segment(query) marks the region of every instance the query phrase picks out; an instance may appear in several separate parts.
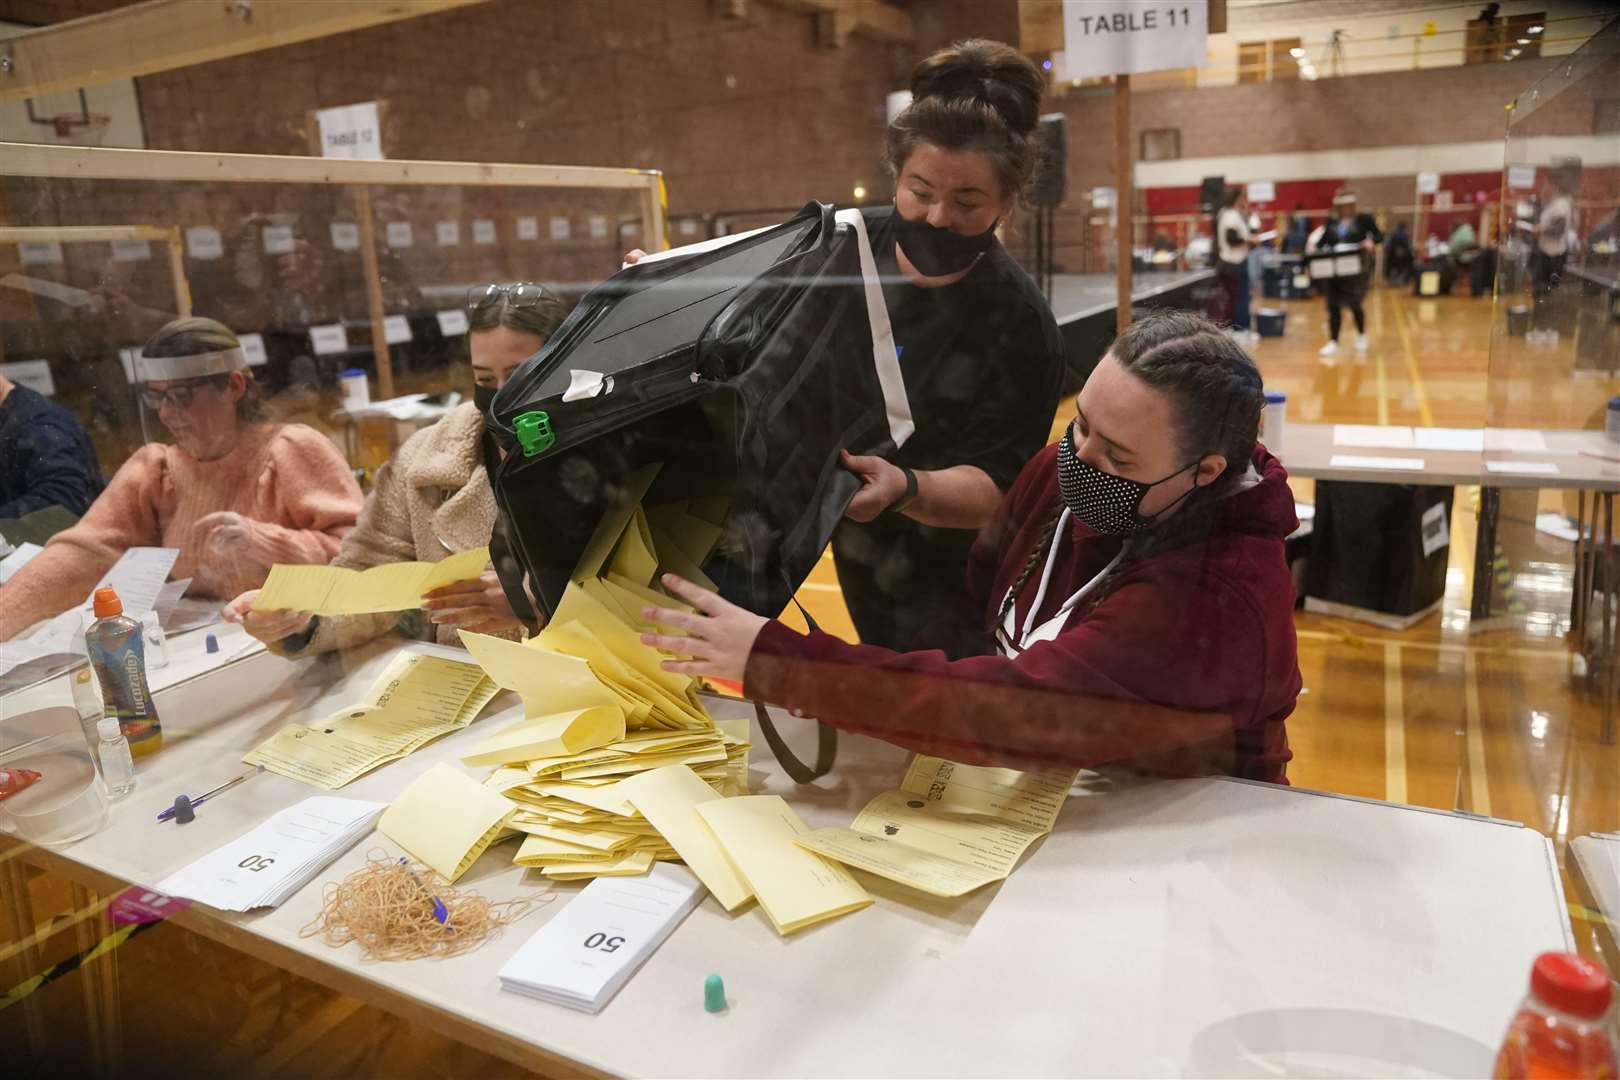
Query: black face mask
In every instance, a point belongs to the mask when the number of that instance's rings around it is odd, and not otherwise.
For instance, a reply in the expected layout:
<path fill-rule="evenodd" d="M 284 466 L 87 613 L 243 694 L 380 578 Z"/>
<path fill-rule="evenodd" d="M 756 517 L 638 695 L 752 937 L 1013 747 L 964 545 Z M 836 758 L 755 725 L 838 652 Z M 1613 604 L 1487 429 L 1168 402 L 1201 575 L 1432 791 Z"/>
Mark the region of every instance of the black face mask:
<path fill-rule="evenodd" d="M 1127 535 L 1153 525 L 1183 499 L 1197 490 L 1196 485 L 1152 518 L 1140 515 L 1140 506 L 1150 489 L 1176 477 L 1200 464 L 1195 461 L 1158 481 L 1147 483 L 1132 480 L 1100 470 L 1078 458 L 1073 445 L 1072 429 L 1065 431 L 1059 446 L 1058 467 L 1061 498 L 1074 517 L 1097 532 L 1108 535 Z"/>
<path fill-rule="evenodd" d="M 984 251 L 996 242 L 995 229 L 999 219 L 982 233 L 970 236 L 962 235 L 951 230 L 930 225 L 925 221 L 909 221 L 896 210 L 893 219 L 898 244 L 914 267 L 922 274 L 929 277 L 947 276 L 970 268 Z"/>
<path fill-rule="evenodd" d="M 487 419 L 490 415 L 490 411 L 494 400 L 500 388 L 475 385 L 473 393 L 473 401 L 482 415 Z"/>

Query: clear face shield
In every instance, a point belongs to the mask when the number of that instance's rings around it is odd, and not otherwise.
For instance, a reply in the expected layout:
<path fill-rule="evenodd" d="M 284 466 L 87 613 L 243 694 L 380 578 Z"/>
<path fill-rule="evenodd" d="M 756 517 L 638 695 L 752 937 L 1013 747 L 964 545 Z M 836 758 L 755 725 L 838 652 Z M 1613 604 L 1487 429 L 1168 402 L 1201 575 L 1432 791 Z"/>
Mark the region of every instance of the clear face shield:
<path fill-rule="evenodd" d="M 143 442 L 176 445 L 203 461 L 217 457 L 234 445 L 237 431 L 236 396 L 231 390 L 233 373 L 248 371 L 247 359 L 240 347 L 199 354 L 175 357 L 155 357 L 140 353 L 133 358 L 133 373 Z"/>

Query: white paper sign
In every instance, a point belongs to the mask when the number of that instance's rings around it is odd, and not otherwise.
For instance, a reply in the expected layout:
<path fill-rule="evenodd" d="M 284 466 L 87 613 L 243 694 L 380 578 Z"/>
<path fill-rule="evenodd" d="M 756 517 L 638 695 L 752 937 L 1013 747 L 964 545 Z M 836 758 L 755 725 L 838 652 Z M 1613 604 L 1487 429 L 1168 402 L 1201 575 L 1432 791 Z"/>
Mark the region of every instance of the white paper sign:
<path fill-rule="evenodd" d="M 191 258 L 199 260 L 214 260 L 223 257 L 223 244 L 221 235 L 217 228 L 209 226 L 196 226 L 185 229 L 185 241 L 188 254 Z"/>
<path fill-rule="evenodd" d="M 24 386 L 46 396 L 54 396 L 54 385 L 48 362 L 43 360 L 32 360 L 7 363 L 0 363 L 0 373 L 17 385 Z"/>
<path fill-rule="evenodd" d="M 267 355 L 261 334 L 252 333 L 250 334 L 241 334 L 238 339 L 247 363 L 251 366 L 259 366 L 267 363 Z"/>
<path fill-rule="evenodd" d="M 551 217 L 550 222 L 550 235 L 552 240 L 560 241 L 570 239 L 571 232 L 569 219 L 565 217 Z"/>
<path fill-rule="evenodd" d="M 295 245 L 294 231 L 291 225 L 272 225 L 262 228 L 262 245 L 265 253 L 271 255 L 279 255 L 292 253 Z"/>
<path fill-rule="evenodd" d="M 1533 190 L 1536 185 L 1536 170 L 1534 165 L 1508 165 L 1508 188 L 1515 190 Z"/>
<path fill-rule="evenodd" d="M 1099 187 L 1092 189 L 1091 198 L 1093 209 L 1107 209 L 1113 206 L 1115 194 L 1115 189 L 1111 187 Z"/>
<path fill-rule="evenodd" d="M 1436 552 L 1449 545 L 1449 527 L 1446 514 L 1448 504 L 1441 502 L 1433 505 L 1421 515 L 1420 523 L 1423 557 L 1427 558 Z"/>
<path fill-rule="evenodd" d="M 151 259 L 151 244 L 145 240 L 115 240 L 111 242 L 112 254 L 114 261 L 125 262 L 144 261 Z"/>
<path fill-rule="evenodd" d="M 697 221 L 690 218 L 684 218 L 679 223 L 679 233 L 684 236 L 695 236 L 698 232 Z"/>
<path fill-rule="evenodd" d="M 358 224 L 353 222 L 333 222 L 330 226 L 331 243 L 334 249 L 340 251 L 358 251 L 360 246 L 360 228 Z"/>
<path fill-rule="evenodd" d="M 1330 466 L 1336 468 L 1377 469 L 1411 471 L 1422 471 L 1425 467 L 1424 459 L 1355 455 L 1333 455 L 1330 459 Z"/>
<path fill-rule="evenodd" d="M 538 227 L 538 219 L 531 216 L 517 218 L 517 234 L 519 239 L 529 241 L 536 240 L 539 234 Z"/>
<path fill-rule="evenodd" d="M 439 311 L 436 315 L 441 334 L 445 337 L 451 337 L 468 333 L 469 325 L 466 312 L 462 309 L 448 309 Z"/>
<path fill-rule="evenodd" d="M 458 246 L 460 242 L 459 222 L 449 221 L 436 222 L 435 231 L 436 239 L 438 246 Z"/>
<path fill-rule="evenodd" d="M 412 226 L 410 222 L 388 222 L 385 229 L 385 238 L 387 245 L 391 248 L 408 248 L 414 245 L 414 235 Z"/>
<path fill-rule="evenodd" d="M 1064 76 L 1070 79 L 1203 66 L 1206 60 L 1207 0 L 1063 0 L 1064 45 Z"/>
<path fill-rule="evenodd" d="M 312 326 L 309 330 L 309 338 L 315 355 L 325 355 L 344 352 L 348 349 L 346 330 L 342 324 L 331 324 L 322 326 Z"/>
<path fill-rule="evenodd" d="M 1434 193 L 1434 208 L 1438 210 L 1447 210 L 1452 208 L 1454 204 L 1454 193 L 1449 190 L 1441 190 Z"/>
<path fill-rule="evenodd" d="M 1420 194 L 1433 194 L 1438 190 L 1439 182 L 1439 174 L 1434 172 L 1419 172 L 1417 176 L 1417 189 Z"/>
<path fill-rule="evenodd" d="M 53 241 L 44 242 L 23 242 L 18 245 L 21 260 L 24 265 L 46 265 L 63 263 L 63 249 L 60 243 Z"/>
<path fill-rule="evenodd" d="M 472 237 L 475 245 L 494 245 L 497 240 L 496 225 L 494 221 L 489 219 L 477 219 L 472 222 Z"/>
<path fill-rule="evenodd" d="M 390 345 L 412 342 L 413 337 L 408 318 L 404 315 L 385 316 L 384 325 L 385 342 Z"/>
<path fill-rule="evenodd" d="M 317 111 L 323 157 L 335 158 L 383 160 L 378 103 L 373 101 Z"/>
<path fill-rule="evenodd" d="M 1274 182 L 1269 180 L 1247 182 L 1246 195 L 1249 202 L 1254 203 L 1269 203 L 1275 201 L 1276 195 Z"/>
<path fill-rule="evenodd" d="M 592 215 L 589 219 L 589 233 L 592 238 L 605 238 L 608 234 L 608 222 L 606 217 L 602 215 Z"/>

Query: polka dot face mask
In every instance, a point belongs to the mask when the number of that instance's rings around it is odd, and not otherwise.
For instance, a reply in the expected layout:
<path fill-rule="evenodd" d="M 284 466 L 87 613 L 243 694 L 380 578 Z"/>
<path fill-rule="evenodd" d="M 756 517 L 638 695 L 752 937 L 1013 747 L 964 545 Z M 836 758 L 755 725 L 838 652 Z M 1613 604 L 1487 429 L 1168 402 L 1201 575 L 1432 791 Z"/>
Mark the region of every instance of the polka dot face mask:
<path fill-rule="evenodd" d="M 1151 489 L 1197 466 L 1195 461 L 1158 481 L 1147 483 L 1133 480 L 1100 470 L 1078 458 L 1073 445 L 1072 428 L 1065 431 L 1059 445 L 1058 468 L 1061 497 L 1074 517 L 1097 532 L 1108 535 L 1127 535 L 1151 526 L 1176 504 L 1172 504 L 1151 518 L 1139 514 L 1141 503 Z M 1178 504 L 1195 490 L 1196 486 L 1176 500 Z"/>

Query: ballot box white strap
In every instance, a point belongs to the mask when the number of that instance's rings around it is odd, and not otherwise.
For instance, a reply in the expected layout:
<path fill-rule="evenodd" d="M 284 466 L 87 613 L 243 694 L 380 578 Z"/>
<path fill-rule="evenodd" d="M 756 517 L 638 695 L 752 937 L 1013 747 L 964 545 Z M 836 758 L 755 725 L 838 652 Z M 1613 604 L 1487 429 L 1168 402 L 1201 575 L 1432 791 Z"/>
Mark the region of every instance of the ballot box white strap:
<path fill-rule="evenodd" d="M 863 216 L 857 207 L 836 212 L 835 221 L 852 227 L 857 237 L 860 266 L 873 345 L 873 362 L 884 398 L 891 439 L 896 449 L 904 445 L 915 429 L 876 264 Z"/>

